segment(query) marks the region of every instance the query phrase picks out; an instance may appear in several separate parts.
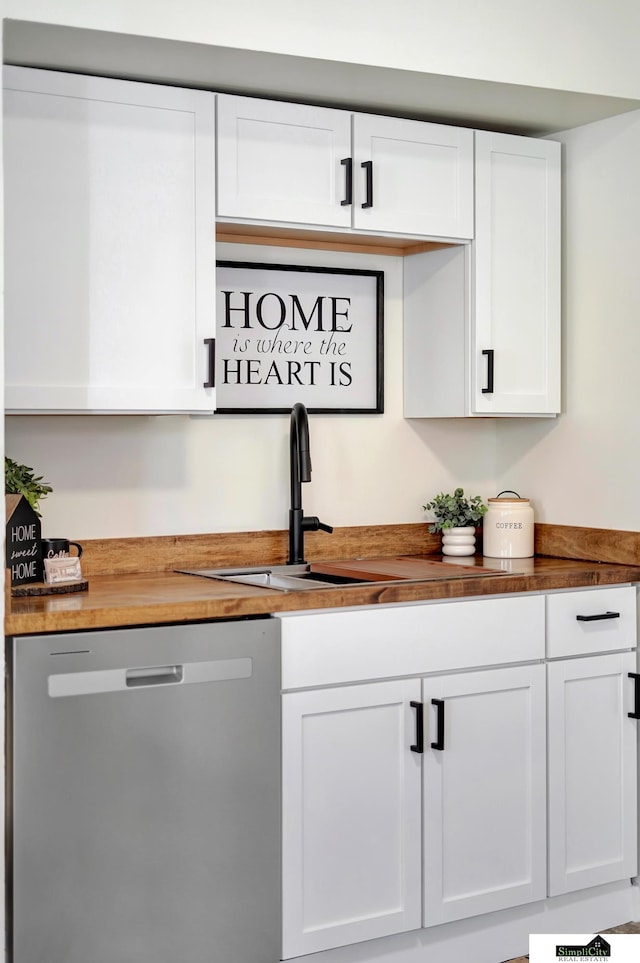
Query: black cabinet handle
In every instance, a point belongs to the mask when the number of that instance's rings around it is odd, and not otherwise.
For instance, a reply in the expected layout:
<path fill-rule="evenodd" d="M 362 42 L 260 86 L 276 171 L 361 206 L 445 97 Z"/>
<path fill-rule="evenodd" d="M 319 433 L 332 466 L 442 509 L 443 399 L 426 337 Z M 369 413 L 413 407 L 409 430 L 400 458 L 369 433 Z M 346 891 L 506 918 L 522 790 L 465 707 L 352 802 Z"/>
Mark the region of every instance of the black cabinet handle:
<path fill-rule="evenodd" d="M 341 160 L 341 165 L 345 166 L 345 197 L 341 202 L 341 206 L 348 206 L 352 204 L 353 174 L 353 161 L 351 157 L 348 157 Z"/>
<path fill-rule="evenodd" d="M 628 717 L 634 719 L 640 719 L 640 674 L 631 672 L 632 673 L 628 673 L 628 677 L 634 680 L 634 711 L 628 713 Z"/>
<path fill-rule="evenodd" d="M 591 615 L 577 615 L 575 620 L 586 622 L 615 619 L 620 618 L 620 613 L 618 612 L 607 611 L 603 613 Z"/>
<path fill-rule="evenodd" d="M 366 178 L 366 201 L 360 206 L 364 209 L 373 207 L 373 161 L 366 161 L 361 164 L 361 168 L 365 170 Z"/>
<path fill-rule="evenodd" d="M 424 753 L 424 738 L 423 715 L 423 702 L 411 701 L 410 706 L 416 709 L 416 743 L 410 746 L 411 751 L 418 753 Z"/>
<path fill-rule="evenodd" d="M 431 704 L 437 707 L 437 731 L 436 740 L 431 743 L 431 748 L 437 750 L 441 751 L 445 749 L 444 740 L 445 718 L 445 705 L 444 700 L 438 699 L 432 699 Z"/>
<path fill-rule="evenodd" d="M 208 346 L 209 350 L 208 363 L 208 380 L 203 385 L 204 388 L 215 388 L 215 338 L 206 338 L 203 343 Z"/>
<path fill-rule="evenodd" d="M 487 356 L 487 386 L 482 389 L 482 393 L 494 393 L 494 349 L 486 349 L 482 351 L 482 355 Z"/>

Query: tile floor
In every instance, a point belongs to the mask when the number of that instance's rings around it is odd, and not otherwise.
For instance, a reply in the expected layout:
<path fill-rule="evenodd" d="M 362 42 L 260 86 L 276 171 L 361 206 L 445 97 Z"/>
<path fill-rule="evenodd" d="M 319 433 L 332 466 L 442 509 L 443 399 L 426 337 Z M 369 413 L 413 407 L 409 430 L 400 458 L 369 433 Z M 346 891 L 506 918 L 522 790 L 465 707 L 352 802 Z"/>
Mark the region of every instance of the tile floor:
<path fill-rule="evenodd" d="M 635 923 L 631 922 L 608 930 L 601 931 L 604 933 L 636 933 L 640 934 L 640 923 Z M 529 957 L 525 956 L 510 961 L 506 961 L 506 963 L 527 963 Z"/>

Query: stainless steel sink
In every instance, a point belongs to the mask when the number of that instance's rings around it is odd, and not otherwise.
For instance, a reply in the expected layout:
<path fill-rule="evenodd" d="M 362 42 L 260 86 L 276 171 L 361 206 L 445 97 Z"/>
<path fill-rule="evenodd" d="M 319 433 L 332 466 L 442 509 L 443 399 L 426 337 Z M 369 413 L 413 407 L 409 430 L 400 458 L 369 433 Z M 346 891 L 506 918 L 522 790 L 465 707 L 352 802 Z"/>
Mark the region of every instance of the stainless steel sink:
<path fill-rule="evenodd" d="M 189 570 L 181 569 L 177 571 L 187 574 L 274 589 L 282 591 L 298 591 L 334 587 L 347 584 L 357 584 L 367 581 L 366 579 L 346 576 L 312 572 L 309 564 L 230 569 Z"/>
<path fill-rule="evenodd" d="M 439 567 L 436 573 L 425 576 L 410 576 L 390 575 L 377 578 L 340 575 L 315 571 L 306 563 L 248 567 L 229 569 L 176 569 L 181 573 L 230 582 L 253 585 L 285 592 L 319 589 L 359 584 L 376 585 L 399 582 L 473 578 L 503 574 L 507 573 L 480 565 L 470 571 L 467 564 L 464 568 L 456 567 L 463 560 L 446 562 L 433 562 Z"/>

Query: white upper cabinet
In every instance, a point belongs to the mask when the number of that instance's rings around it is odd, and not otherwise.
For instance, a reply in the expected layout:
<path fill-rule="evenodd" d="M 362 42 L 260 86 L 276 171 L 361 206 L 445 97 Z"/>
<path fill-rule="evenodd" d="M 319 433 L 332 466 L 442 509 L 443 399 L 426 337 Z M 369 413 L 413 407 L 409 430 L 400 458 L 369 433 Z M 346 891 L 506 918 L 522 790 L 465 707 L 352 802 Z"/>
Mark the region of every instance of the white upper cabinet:
<path fill-rule="evenodd" d="M 353 120 L 354 146 L 354 189 L 353 224 L 355 228 L 376 232 L 467 239 L 474 237 L 473 204 L 473 131 L 461 128 L 373 115 L 355 114 Z"/>
<path fill-rule="evenodd" d="M 471 373 L 471 401 L 474 412 L 481 414 L 554 414 L 560 412 L 560 166 L 561 148 L 558 142 L 485 132 L 476 132 L 476 238 L 472 249 L 473 267 L 474 316 Z"/>
<path fill-rule="evenodd" d="M 351 224 L 351 206 L 343 203 L 350 189 L 351 119 L 347 112 L 296 104 L 222 95 L 217 96 L 218 193 L 217 212 L 220 217 L 275 221 L 286 221 L 347 227 Z"/>
<path fill-rule="evenodd" d="M 560 412 L 560 144 L 552 141 L 476 131 L 475 238 L 471 244 L 405 257 L 404 314 L 404 417 L 519 416 L 550 416 Z"/>
<path fill-rule="evenodd" d="M 21 68 L 4 68 L 4 122 L 6 301 L 6 410 L 17 412 L 151 412 L 212 411 L 215 389 L 206 387 L 213 362 L 207 340 L 215 337 L 215 194 L 214 95 L 207 92 Z"/>
<path fill-rule="evenodd" d="M 230 220 L 266 221 L 318 227 L 331 227 L 376 233 L 467 239 L 473 237 L 473 132 L 466 129 L 332 109 L 219 94 L 217 108 L 218 162 L 218 217 Z"/>

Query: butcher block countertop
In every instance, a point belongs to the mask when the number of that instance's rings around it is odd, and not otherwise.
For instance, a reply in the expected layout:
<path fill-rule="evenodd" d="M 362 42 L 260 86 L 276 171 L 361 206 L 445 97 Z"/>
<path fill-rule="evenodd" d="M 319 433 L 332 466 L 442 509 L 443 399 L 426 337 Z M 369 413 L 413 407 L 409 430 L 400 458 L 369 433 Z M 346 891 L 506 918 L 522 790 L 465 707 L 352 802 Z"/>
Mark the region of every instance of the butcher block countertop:
<path fill-rule="evenodd" d="M 496 560 L 477 556 L 456 560 L 462 566 L 483 566 L 501 570 L 499 574 L 468 578 L 452 577 L 361 583 L 289 592 L 178 573 L 173 568 L 211 568 L 284 563 L 286 553 L 285 532 L 253 533 L 253 540 L 245 535 L 194 536 L 86 542 L 82 570 L 90 585 L 87 591 L 72 594 L 14 598 L 5 591 L 5 635 L 16 635 L 245 617 L 287 612 L 562 589 L 640 582 L 640 534 L 542 525 L 536 527 L 536 550 L 555 549 L 570 557 L 561 558 L 545 553 L 530 559 Z M 321 558 L 325 565 L 336 559 L 368 558 L 384 568 L 385 556 L 393 571 L 407 557 L 425 562 L 450 561 L 438 553 L 439 537 L 426 535 L 426 525 L 400 525 L 370 529 L 343 529 L 337 538 L 308 538 L 307 557 L 311 562 Z M 601 555 L 603 560 L 583 558 L 585 554 Z M 246 545 L 259 555 L 248 557 Z M 146 566 L 150 571 L 130 570 Z"/>

